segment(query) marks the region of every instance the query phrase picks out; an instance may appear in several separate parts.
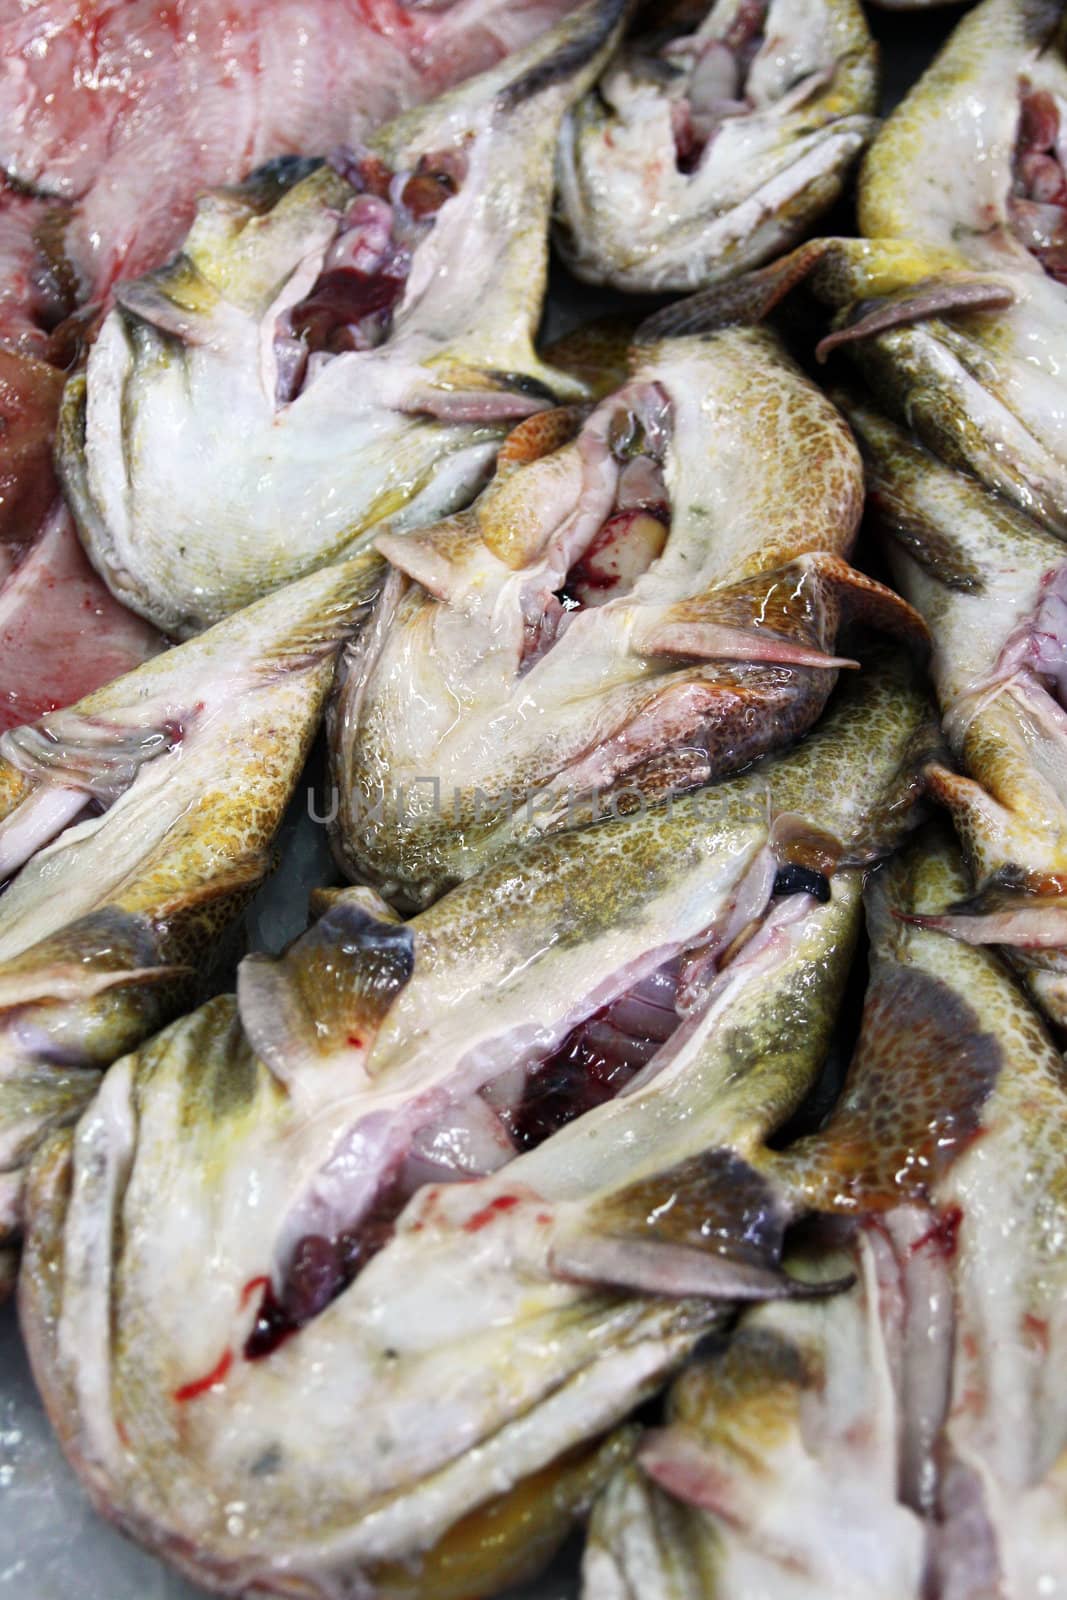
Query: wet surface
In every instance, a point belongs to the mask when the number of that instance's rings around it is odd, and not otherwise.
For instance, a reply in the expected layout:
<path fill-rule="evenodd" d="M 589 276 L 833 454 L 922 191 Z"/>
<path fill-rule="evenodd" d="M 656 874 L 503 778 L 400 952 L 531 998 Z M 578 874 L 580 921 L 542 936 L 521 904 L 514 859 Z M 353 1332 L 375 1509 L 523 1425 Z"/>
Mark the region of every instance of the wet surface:
<path fill-rule="evenodd" d="M 62 1456 L 34 1391 L 12 1304 L 0 1308 L 0 1595 L 16 1600 L 198 1600 L 205 1595 L 133 1545 L 94 1512 Z M 334 879 L 321 831 L 307 825 L 306 786 L 300 787 L 284 831 L 288 845 L 282 867 L 249 908 L 248 929 L 252 946 L 275 951 L 305 925 L 308 890 Z M 884 76 L 883 111 L 895 104 L 959 19 L 963 9 L 953 4 L 927 13 L 871 11 L 872 30 L 882 46 Z M 554 264 L 543 336 L 553 338 L 593 317 L 644 303 L 641 299 L 576 285 Z M 503 1600 L 577 1600 L 578 1549 L 572 1549 L 537 1583 L 509 1593 Z"/>

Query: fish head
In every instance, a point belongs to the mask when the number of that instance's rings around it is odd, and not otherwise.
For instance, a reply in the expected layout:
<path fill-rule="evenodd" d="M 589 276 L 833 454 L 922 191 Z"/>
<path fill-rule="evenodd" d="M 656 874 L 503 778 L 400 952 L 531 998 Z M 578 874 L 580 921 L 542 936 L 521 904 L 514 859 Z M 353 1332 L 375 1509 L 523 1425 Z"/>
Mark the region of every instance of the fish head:
<path fill-rule="evenodd" d="M 562 111 L 594 74 L 621 15 L 622 0 L 588 0 L 531 44 L 459 90 L 387 126 L 367 145 L 323 163 L 288 162 L 246 186 L 205 198 L 181 253 L 168 266 L 122 286 L 90 354 L 86 373 L 67 386 L 58 448 L 64 480 L 90 554 L 118 596 L 172 633 L 187 634 L 361 545 L 372 528 L 425 525 L 465 504 L 484 480 L 508 424 L 582 390 L 576 379 L 543 366 L 531 347 L 544 289 L 552 151 Z"/>
<path fill-rule="evenodd" d="M 814 8 L 787 0 L 716 0 L 693 32 L 678 31 L 650 16 L 648 31 L 625 46 L 593 92 L 580 101 L 564 125 L 558 160 L 560 246 L 573 270 L 585 280 L 641 291 L 694 290 L 757 265 L 795 241 L 840 192 L 848 169 L 874 130 L 875 50 L 860 8 L 849 0 L 822 0 Z"/>
<path fill-rule="evenodd" d="M 1067 531 L 1067 459 L 1063 442 L 1067 400 L 1062 379 L 1067 280 L 1062 264 L 1067 223 L 1063 154 L 1067 112 L 1067 65 L 1063 52 L 1060 6 L 1027 0 L 986 0 L 961 20 L 937 59 L 886 123 L 868 153 L 859 183 L 859 218 L 867 243 L 843 241 L 835 253 L 849 263 L 815 276 L 816 289 L 838 312 L 836 329 L 822 351 L 845 341 L 886 405 L 949 462 L 972 472 L 1062 537 Z"/>
<path fill-rule="evenodd" d="M 350 869 L 406 904 L 421 904 L 514 839 L 575 822 L 622 790 L 649 801 L 722 774 L 804 731 L 821 711 L 842 662 L 833 652 L 840 621 L 856 615 L 922 642 L 923 624 L 892 595 L 851 570 L 846 561 L 861 507 L 861 466 L 854 442 L 838 413 L 795 368 L 771 332 L 756 327 L 726 327 L 635 347 L 633 377 L 586 415 L 567 407 L 530 418 L 508 437 L 495 478 L 472 509 L 423 532 L 377 542 L 398 575 L 384 590 L 374 620 L 351 651 L 331 718 L 331 746 L 338 794 L 337 848 Z"/>

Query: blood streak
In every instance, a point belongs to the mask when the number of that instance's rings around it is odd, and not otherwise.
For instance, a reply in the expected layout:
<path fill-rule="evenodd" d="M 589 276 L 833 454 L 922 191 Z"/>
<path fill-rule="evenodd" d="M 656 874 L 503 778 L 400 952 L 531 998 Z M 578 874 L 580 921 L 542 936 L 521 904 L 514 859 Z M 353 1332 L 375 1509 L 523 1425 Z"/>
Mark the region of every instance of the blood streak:
<path fill-rule="evenodd" d="M 184 1403 L 195 1399 L 222 1383 L 229 1371 L 233 1360 L 232 1353 L 228 1348 L 210 1373 L 175 1390 L 172 1397 L 176 1403 Z"/>

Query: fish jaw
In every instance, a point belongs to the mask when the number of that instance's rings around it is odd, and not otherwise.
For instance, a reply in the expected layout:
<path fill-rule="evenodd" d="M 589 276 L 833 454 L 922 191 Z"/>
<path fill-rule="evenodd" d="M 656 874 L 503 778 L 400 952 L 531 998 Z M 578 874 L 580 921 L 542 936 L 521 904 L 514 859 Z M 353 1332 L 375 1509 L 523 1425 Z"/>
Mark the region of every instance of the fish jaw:
<path fill-rule="evenodd" d="M 117 1226 L 121 1211 L 137 1210 L 180 1177 L 172 1146 L 191 1087 L 174 1082 L 176 1065 L 189 1066 L 181 1031 L 196 1024 L 200 1092 L 234 1045 L 224 1006 L 214 1014 L 179 1026 L 160 1041 L 143 1080 L 132 1085 L 128 1062 L 108 1077 L 102 1101 L 80 1129 L 72 1153 L 69 1134 L 53 1144 L 40 1167 L 44 1186 L 23 1289 L 22 1312 L 55 1419 L 97 1502 L 132 1533 L 211 1586 L 333 1596 L 346 1585 L 376 1594 L 375 1570 L 399 1560 L 414 1565 L 457 1521 L 550 1465 L 569 1446 L 600 1435 L 682 1357 L 708 1319 L 698 1306 L 619 1305 L 602 1295 L 568 1313 L 573 1291 L 504 1273 L 499 1237 L 491 1255 L 479 1247 L 480 1233 L 460 1233 L 474 1307 L 483 1308 L 488 1273 L 494 1310 L 511 1316 L 511 1360 L 493 1362 L 494 1335 L 466 1327 L 427 1341 L 408 1318 L 402 1340 L 383 1287 L 371 1275 L 264 1364 L 235 1356 L 216 1384 L 195 1395 L 199 1355 L 211 1348 L 207 1371 L 255 1313 L 255 1304 L 240 1305 L 240 1279 L 262 1255 L 265 1241 L 229 1231 L 247 1202 L 236 1172 L 190 1230 L 221 1228 L 227 1290 L 210 1294 L 193 1346 L 184 1335 L 166 1349 L 154 1324 L 164 1286 L 145 1236 L 128 1238 L 122 1289 L 110 1262 L 117 1236 L 93 1251 L 88 1232 Z M 247 1058 L 240 1066 L 231 1055 L 220 1093 L 238 1143 L 279 1117 L 277 1086 Z M 84 1225 L 72 1214 L 63 1233 L 48 1230 L 49 1171 L 90 1160 L 89 1147 L 108 1176 L 93 1190 Z M 155 1494 L 151 1478 L 128 1467 L 146 1449 L 164 1454 L 189 1493 L 180 1500 Z M 373 1425 L 364 1435 L 371 1454 L 348 1457 L 353 1434 L 340 1415 L 356 1398 Z M 416 1410 L 425 1410 L 423 1382 L 452 1390 L 430 1431 L 412 1427 Z M 71 1363 L 72 1314 L 93 1325 L 93 1357 Z M 138 1317 L 137 1303 L 153 1320 L 152 1338 L 125 1345 L 125 1314 Z M 245 1502 L 240 1521 L 204 1488 L 205 1474 L 227 1503 Z M 57 1297 L 49 1291 L 46 1258 L 61 1268 L 64 1287 Z M 276 1193 L 279 1169 L 261 1161 L 262 1180 Z M 116 1341 L 105 1334 L 109 1304 L 118 1317 Z M 205 1128 L 196 1140 L 205 1159 L 213 1143 Z M 194 1252 L 182 1250 L 183 1269 L 194 1270 Z M 480 1346 L 477 1382 L 468 1357 Z M 296 1392 L 303 1398 L 296 1411 L 285 1400 Z M 148 1178 L 160 1156 L 167 1170 Z M 133 1362 L 149 1362 L 138 1378 Z"/>
<path fill-rule="evenodd" d="M 189 635 L 280 585 L 360 547 L 373 526 L 400 530 L 434 521 L 469 501 L 490 468 L 506 424 L 545 406 L 554 383 L 568 396 L 581 389 L 536 361 L 531 344 L 543 294 L 552 146 L 562 111 L 595 71 L 621 12 L 621 0 L 590 0 L 533 44 L 456 93 L 385 128 L 352 167 L 356 184 L 369 185 L 384 162 L 408 163 L 414 183 L 419 158 L 443 151 L 465 164 L 456 190 L 427 222 L 408 206 L 404 226 L 416 230 L 410 246 L 371 237 L 378 218 L 400 214 L 366 186 L 361 193 L 330 167 L 318 166 L 264 209 L 241 195 L 208 196 L 176 262 L 123 288 L 93 347 L 86 376 L 67 386 L 58 451 L 63 478 L 90 555 L 119 598 L 175 635 Z M 311 299 L 344 273 L 347 246 L 411 261 L 385 342 L 353 322 L 356 348 L 316 351 L 291 317 L 317 314 Z M 488 280 L 457 266 L 473 237 L 486 240 Z M 287 376 L 289 356 L 310 362 L 302 376 Z M 217 427 L 218 396 L 226 395 L 227 429 Z"/>
<path fill-rule="evenodd" d="M 560 245 L 572 269 L 585 280 L 637 291 L 692 291 L 757 265 L 791 245 L 840 192 L 847 170 L 872 134 L 876 78 L 873 46 L 859 6 L 836 3 L 809 6 L 790 0 L 773 0 L 759 29 L 759 48 L 749 57 L 743 96 L 718 116 L 693 170 L 678 147 L 679 116 L 687 120 L 695 80 L 715 52 L 733 75 L 731 38 L 742 23 L 738 6 L 719 0 L 691 39 L 671 42 L 676 67 L 639 45 L 627 49 L 565 123 L 558 161 Z M 788 84 L 781 67 L 788 58 Z"/>
<path fill-rule="evenodd" d="M 649 800 L 724 773 L 804 732 L 823 707 L 842 662 L 831 653 L 842 612 L 864 607 L 863 582 L 845 565 L 861 505 L 861 464 L 839 416 L 797 371 L 772 335 L 759 328 L 727 328 L 710 337 L 677 339 L 643 351 L 633 380 L 597 408 L 572 439 L 569 414 L 558 413 L 561 444 L 535 459 L 504 467 L 471 511 L 424 533 L 377 544 L 410 585 L 390 585 L 348 665 L 330 723 L 334 776 L 341 803 L 334 838 L 347 869 L 407 903 L 421 904 L 512 841 L 583 817 L 590 798 L 628 788 Z M 604 537 L 630 517 L 661 530 L 662 548 L 645 551 L 596 554 Z M 620 455 L 612 440 L 640 430 L 646 442 L 633 460 Z M 888 598 L 881 625 L 922 626 Z M 775 466 L 757 474 L 749 469 L 754 450 Z M 815 470 L 806 457 L 813 434 L 820 441 Z M 645 495 L 636 511 L 624 509 L 635 492 Z M 581 588 L 586 571 L 602 585 Z"/>
<path fill-rule="evenodd" d="M 882 1317 L 878 1240 L 861 1233 L 851 1245 L 796 1255 L 790 1270 L 816 1279 L 855 1273 L 855 1287 L 831 1298 L 770 1304 L 749 1311 L 725 1349 L 688 1369 L 669 1392 L 667 1425 L 646 1435 L 635 1465 L 623 1469 L 596 1505 L 584 1563 L 583 1600 L 609 1600 L 642 1591 L 654 1573 L 667 1600 L 766 1592 L 797 1597 L 834 1596 L 846 1600 L 860 1591 L 893 1600 L 920 1595 L 925 1541 L 921 1518 L 897 1500 L 898 1408 L 893 1386 L 892 1355 Z"/>

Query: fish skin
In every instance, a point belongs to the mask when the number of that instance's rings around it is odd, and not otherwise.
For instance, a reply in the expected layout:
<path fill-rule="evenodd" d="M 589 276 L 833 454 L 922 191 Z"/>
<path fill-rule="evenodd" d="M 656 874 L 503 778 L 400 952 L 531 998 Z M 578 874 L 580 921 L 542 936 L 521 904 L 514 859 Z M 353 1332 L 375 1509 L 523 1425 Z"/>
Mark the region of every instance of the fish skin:
<path fill-rule="evenodd" d="M 666 77 L 659 36 L 625 47 L 563 126 L 558 162 L 558 243 L 572 270 L 582 279 L 637 292 L 692 291 L 751 268 L 791 246 L 840 193 L 849 168 L 876 128 L 877 58 L 861 7 L 853 0 L 770 0 L 762 44 L 748 71 L 748 111 L 721 119 L 694 172 L 683 171 L 678 164 L 672 115 L 686 104 L 691 75 L 678 84 Z M 692 36 L 699 44 L 725 39 L 745 11 L 741 0 L 716 0 Z M 809 93 L 798 95 L 797 78 L 811 78 Z"/>
<path fill-rule="evenodd" d="M 8 884 L 0 899 L 0 1167 L 13 1198 L 0 1223 L 0 1238 L 17 1225 L 17 1182 L 30 1153 L 49 1128 L 76 1115 L 98 1086 L 99 1072 L 190 1003 L 219 938 L 271 866 L 271 844 L 316 729 L 342 640 L 364 615 L 381 572 L 375 558 L 363 557 L 297 584 L 204 636 L 147 663 L 69 708 L 0 739 L 0 855 Z M 94 798 L 104 811 L 85 817 L 85 805 Z"/>
<path fill-rule="evenodd" d="M 930 789 L 951 815 L 973 876 L 973 891 L 943 912 L 940 925 L 964 939 L 1001 944 L 1039 1004 L 1059 1026 L 1067 1025 L 1067 927 L 1061 927 L 1067 881 L 1067 725 L 1053 676 L 1064 638 L 1056 633 L 1055 595 L 1065 569 L 1062 542 L 978 482 L 942 464 L 862 401 L 839 397 L 865 452 L 874 520 L 885 538 L 895 584 L 927 620 L 933 640 L 932 672 L 949 746 L 961 773 L 938 763 L 930 773 Z"/>
<path fill-rule="evenodd" d="M 228 1593 L 391 1594 L 384 1576 L 406 1563 L 406 1595 L 436 1600 L 438 1541 L 490 1498 L 498 1505 L 569 1451 L 606 1432 L 674 1368 L 736 1299 L 796 1292 L 775 1270 L 775 1216 L 745 1250 L 734 1211 L 748 1151 L 798 1105 L 823 1057 L 858 918 L 860 871 L 845 864 L 890 849 L 910 819 L 911 771 L 927 718 L 923 697 L 891 666 L 856 683 L 799 751 L 668 808 L 537 843 L 406 924 L 375 907 L 369 890 L 330 892 L 315 929 L 279 962 L 245 962 L 240 999 L 218 998 L 113 1067 L 79 1129 L 58 1131 L 34 1160 L 19 1308 L 36 1376 L 66 1451 L 101 1510 L 199 1581 Z M 659 1071 L 486 1177 L 418 1188 L 389 1243 L 324 1311 L 262 1361 L 242 1359 L 258 1286 L 290 1246 L 309 1176 L 345 1144 L 362 1092 L 377 1109 L 426 1093 L 449 1043 L 440 990 L 467 1019 L 466 1043 L 531 1013 L 528 1003 L 507 1015 L 507 989 L 539 993 L 542 1018 L 560 1011 L 560 983 L 589 999 L 588 943 L 609 926 L 617 942 L 599 969 L 657 945 L 657 958 L 730 900 L 705 886 L 732 837 L 736 860 L 750 859 L 768 837 L 770 810 L 837 830 L 830 900 L 783 898 L 716 977 Z M 496 1577 L 483 1546 L 476 1592 L 489 1594 L 515 1569 L 516 1545 Z M 655 877 L 686 876 L 705 905 L 688 910 Z M 694 1227 L 714 1199 L 726 1231 L 717 1250 Z M 483 981 L 456 995 L 457 972 L 481 974 L 495 951 L 497 995 Z M 313 997 L 315 1026 L 300 1039 L 299 996 Z M 359 1081 L 360 1056 L 341 1031 L 373 1035 Z M 537 949 L 540 920 L 558 928 L 556 949 Z M 672 1221 L 651 1200 L 684 1196 Z M 282 1070 L 255 1058 L 265 1038 Z M 714 1133 L 724 1144 L 718 1163 L 704 1159 Z M 633 925 L 658 900 L 658 924 Z M 838 780 L 827 808 L 827 766 Z M 411 1051 L 424 1051 L 421 1081 Z"/>
<path fill-rule="evenodd" d="M 1061 1238 L 1067 1218 L 1067 1145 L 1063 1114 L 1067 1084 L 1062 1057 L 995 953 L 956 943 L 914 921 L 967 884 L 962 862 L 947 830 L 926 830 L 867 887 L 873 969 L 859 1042 L 840 1104 L 825 1127 L 775 1156 L 761 1170 L 793 1193 L 792 1205 L 853 1217 L 852 1231 L 798 1241 L 797 1274 L 840 1275 L 851 1256 L 857 1266 L 857 1286 L 833 1300 L 767 1304 L 744 1315 L 735 1342 L 678 1380 L 665 1430 L 653 1434 L 595 1511 L 585 1600 L 626 1600 L 655 1593 L 672 1600 L 756 1592 L 803 1598 L 871 1593 L 907 1600 L 934 1593 L 946 1600 L 1035 1600 L 1062 1576 L 1067 1414 L 1058 1380 L 1067 1330 Z M 674 1572 L 657 1530 L 676 1530 Z"/>
<path fill-rule="evenodd" d="M 846 565 L 862 503 L 861 468 L 854 444 L 836 411 L 800 373 L 770 330 L 730 327 L 634 348 L 633 377 L 583 424 L 575 413 L 548 413 L 517 429 L 502 454 L 497 477 L 471 510 L 421 534 L 377 541 L 398 572 L 347 662 L 330 715 L 336 850 L 345 871 L 403 905 L 423 905 L 515 843 L 637 797 L 647 801 L 719 776 L 805 732 L 822 711 L 842 663 L 831 654 L 841 616 L 858 613 L 922 642 L 923 626 L 897 599 Z M 662 553 L 626 593 L 570 614 L 549 649 L 529 660 L 528 635 L 550 624 L 557 591 L 610 512 L 619 468 L 594 441 L 645 407 L 648 394 L 662 396 L 670 414 L 663 472 L 671 526 Z M 535 459 L 511 459 L 535 427 L 542 436 Z M 576 505 L 594 504 L 575 543 Z"/>
<path fill-rule="evenodd" d="M 621 17 L 625 0 L 588 0 L 535 43 L 453 93 L 395 120 L 373 136 L 367 148 L 394 171 L 411 171 L 422 153 L 463 150 L 468 174 L 417 246 L 392 333 L 378 348 L 336 354 L 292 401 L 277 402 L 274 333 L 280 313 L 307 295 L 356 191 L 331 166 L 318 167 L 260 215 L 253 196 L 225 194 L 204 199 L 183 251 L 169 267 L 122 287 L 90 355 L 86 378 L 71 381 L 64 402 L 57 450 L 62 476 L 90 556 L 119 598 L 172 633 L 189 634 L 286 581 L 358 549 L 383 524 L 395 530 L 430 522 L 468 501 L 492 464 L 506 422 L 544 407 L 553 393 L 580 398 L 582 385 L 540 363 L 531 346 L 544 289 L 552 151 L 562 111 L 594 74 Z M 228 430 L 220 434 L 216 419 L 219 395 L 226 395 Z"/>
<path fill-rule="evenodd" d="M 1060 536 L 1067 536 L 1067 393 L 1063 377 L 1067 287 L 1053 279 L 1013 232 L 1009 212 L 1022 81 L 1051 94 L 1067 109 L 1067 67 L 1062 52 L 1062 6 L 1050 0 L 986 0 L 963 18 L 935 62 L 888 120 L 866 156 L 859 183 L 859 222 L 867 241 L 837 241 L 814 280 L 818 294 L 838 310 L 836 339 L 845 338 L 884 405 L 947 461 L 972 472 Z M 898 317 L 899 325 L 875 332 L 882 316 Z M 974 295 L 993 296 L 987 309 L 974 308 Z"/>

